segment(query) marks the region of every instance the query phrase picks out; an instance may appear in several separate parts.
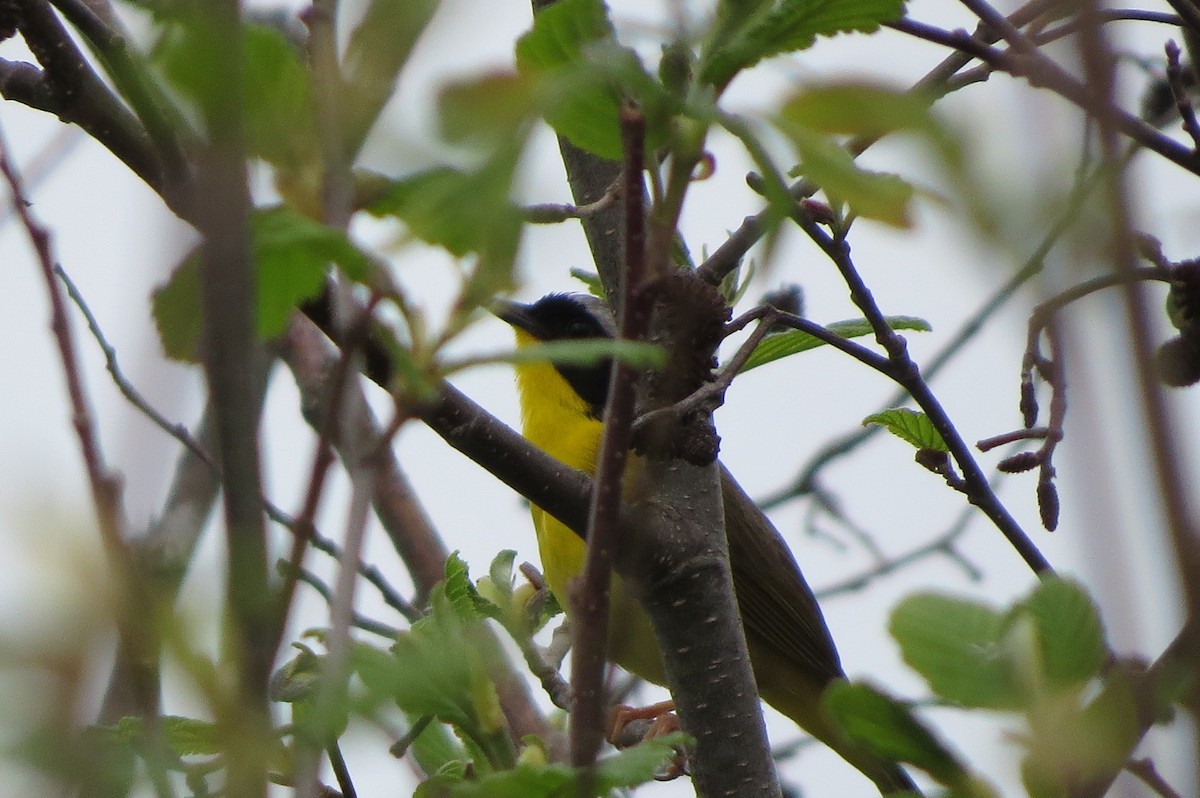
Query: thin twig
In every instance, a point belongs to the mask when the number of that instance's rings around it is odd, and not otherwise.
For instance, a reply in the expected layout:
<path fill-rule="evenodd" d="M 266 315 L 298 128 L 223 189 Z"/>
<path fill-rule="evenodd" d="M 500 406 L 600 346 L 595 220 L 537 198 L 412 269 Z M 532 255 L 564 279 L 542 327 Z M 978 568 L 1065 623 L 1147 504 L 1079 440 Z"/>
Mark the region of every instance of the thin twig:
<path fill-rule="evenodd" d="M 1158 770 L 1152 758 L 1146 757 L 1138 759 L 1131 759 L 1126 763 L 1125 770 L 1134 775 L 1155 793 L 1163 798 L 1182 798 L 1182 794 L 1175 790 L 1165 779 Z"/>
<path fill-rule="evenodd" d="M 33 217 L 20 177 L 10 159 L 8 144 L 0 134 L 0 170 L 11 191 L 13 205 L 37 257 L 50 301 L 51 325 L 65 379 L 72 415 L 72 421 L 81 450 L 100 532 L 106 551 L 123 577 L 129 577 L 128 549 L 123 538 L 126 526 L 121 500 L 120 479 L 108 466 L 101 450 L 90 402 L 84 384 L 65 300 L 55 277 L 55 260 L 49 231 Z"/>
<path fill-rule="evenodd" d="M 323 581 L 313 573 L 303 568 L 293 568 L 287 560 L 282 559 L 277 562 L 277 568 L 281 574 L 294 581 L 306 584 L 322 597 L 326 603 L 332 606 L 335 600 L 333 590 Z M 355 612 L 352 616 L 351 625 L 355 627 L 392 640 L 397 639 L 401 633 L 400 629 L 367 617 Z"/>
<path fill-rule="evenodd" d="M 572 219 L 584 219 L 595 215 L 610 208 L 616 201 L 619 195 L 620 183 L 616 182 L 595 202 L 580 205 L 553 203 L 544 203 L 529 205 L 522 208 L 522 213 L 526 221 L 533 224 L 551 224 L 563 222 Z"/>
<path fill-rule="evenodd" d="M 906 17 L 887 25 L 899 31 L 944 46 L 955 49 L 979 59 L 993 68 L 1015 76 L 1028 78 L 1031 85 L 1041 88 L 1047 88 L 1093 116 L 1109 116 L 1121 133 L 1193 174 L 1200 174 L 1200 155 L 1185 147 L 1138 118 L 1112 105 L 1099 101 L 1091 91 L 1060 66 L 1034 48 L 1018 55 L 993 48 L 963 31 L 949 31 Z"/>
<path fill-rule="evenodd" d="M 328 747 L 327 752 L 328 757 L 343 798 L 358 798 L 348 766 L 338 743 L 335 741 Z"/>
<path fill-rule="evenodd" d="M 907 390 L 944 439 L 962 475 L 969 500 L 984 512 L 1034 571 L 1040 574 L 1053 573 L 1049 563 L 997 497 L 959 432 L 921 374 L 918 366 L 909 355 L 904 339 L 891 328 L 851 259 L 848 242 L 842 237 L 833 238 L 808 217 L 800 206 L 796 206 L 791 217 L 834 263 L 849 288 L 851 300 L 858 306 L 871 325 L 877 339 L 888 354 L 888 366 L 882 371 Z"/>
<path fill-rule="evenodd" d="M 51 326 L 66 384 L 72 419 L 90 489 L 102 545 L 117 579 L 118 593 L 116 621 L 121 644 L 136 655 L 140 664 L 157 658 L 158 637 L 137 622 L 136 614 L 152 607 L 150 594 L 136 567 L 125 539 L 126 521 L 122 500 L 120 479 L 108 466 L 101 450 L 95 421 L 84 383 L 65 299 L 55 275 L 55 261 L 50 233 L 31 213 L 21 179 L 9 156 L 9 146 L 0 132 L 0 170 L 11 191 L 13 205 L 34 250 L 48 294 L 51 311 Z M 146 727 L 148 742 L 148 762 L 152 785 L 160 798 L 170 798 L 173 794 L 166 771 L 169 754 L 161 723 L 157 716 L 159 686 L 154 669 L 137 668 L 131 671 L 136 708 Z"/>
<path fill-rule="evenodd" d="M 1170 88 L 1185 131 L 1193 141 L 1193 150 L 1200 151 L 1200 127 L 1191 98 L 1184 83 L 1183 70 L 1180 60 L 1180 49 L 1174 40 L 1168 40 L 1165 46 L 1165 50 L 1167 61 L 1167 82 Z"/>
<path fill-rule="evenodd" d="M 42 0 L 17 0 L 20 7 L 20 31 L 44 70 L 45 83 L 55 113 L 66 122 L 74 122 L 108 149 L 157 192 L 171 208 L 187 219 L 192 198 L 165 179 L 163 165 L 153 141 L 141 123 L 109 89 L 91 67 L 49 5 Z M 26 96 L 17 96 L 12 99 L 26 100 Z"/>
<path fill-rule="evenodd" d="M 625 363 L 616 362 L 612 371 L 604 417 L 604 426 L 597 457 L 597 468 L 588 521 L 587 550 L 574 609 L 574 634 L 571 683 L 572 707 L 570 722 L 570 764 L 588 769 L 594 764 L 603 736 L 605 708 L 603 681 L 608 636 L 609 590 L 620 516 L 622 479 L 632 439 L 637 372 Z M 642 306 L 646 250 L 643 177 L 645 120 L 638 110 L 626 107 L 621 110 L 621 128 L 625 157 L 622 197 L 625 215 L 625 261 L 622 277 L 623 296 L 619 306 L 621 339 L 642 340 L 650 316 Z"/>
<path fill-rule="evenodd" d="M 149 403 L 124 375 L 118 363 L 116 350 L 107 339 L 96 317 L 77 286 L 59 263 L 54 266 L 55 273 L 63 282 L 70 298 L 84 316 L 90 332 L 100 348 L 105 359 L 107 369 L 114 383 L 125 399 L 162 431 L 183 445 L 212 468 L 215 475 L 220 468 L 212 457 L 189 432 L 184 424 L 171 421 Z"/>
<path fill-rule="evenodd" d="M 55 272 L 64 283 L 70 297 L 84 316 L 90 331 L 105 357 L 109 373 L 119 390 L 126 399 L 163 431 L 179 442 L 208 467 L 215 479 L 220 479 L 220 467 L 199 440 L 194 437 L 185 425 L 169 420 L 152 406 L 142 393 L 136 389 L 120 368 L 115 347 L 109 342 L 86 299 L 61 265 L 55 264 Z M 376 566 L 364 562 L 359 565 L 360 574 L 374 586 L 386 603 L 410 621 L 415 621 L 423 614 L 395 590 Z M 341 548 L 333 541 L 318 532 L 310 520 L 308 527 L 312 546 L 339 561 L 342 557 Z M 268 517 L 296 535 L 301 522 L 285 513 L 264 496 L 263 501 Z"/>
<path fill-rule="evenodd" d="M 1189 625 L 1200 619 L 1200 548 L 1188 480 L 1184 475 L 1178 449 L 1179 433 L 1168 407 L 1154 365 L 1154 317 L 1143 282 L 1131 278 L 1137 273 L 1139 259 L 1136 237 L 1131 227 L 1135 214 L 1126 171 L 1121 166 L 1118 132 L 1124 132 L 1112 104 L 1116 94 L 1115 58 L 1103 27 L 1093 20 L 1097 4 L 1085 3 L 1079 14 L 1090 23 L 1082 26 L 1078 44 L 1089 91 L 1099 98 L 1098 106 L 1109 112 L 1097 115 L 1099 140 L 1105 171 L 1105 204 L 1112 234 L 1110 253 L 1115 272 L 1126 277 L 1122 294 L 1129 325 L 1129 344 L 1134 360 L 1140 406 L 1149 440 L 1158 492 L 1158 503 L 1166 522 L 1166 535 L 1172 547 L 1178 582 L 1184 596 Z M 1171 4 L 1183 16 L 1183 7 L 1190 7 L 1189 23 L 1200 16 L 1200 11 L 1186 1 Z M 1196 647 L 1185 653 L 1195 660 Z"/>
<path fill-rule="evenodd" d="M 865 588 L 877 579 L 888 575 L 935 554 L 942 555 L 959 566 L 970 580 L 978 580 L 982 575 L 980 569 L 970 562 L 953 545 L 966 531 L 975 514 L 974 508 L 968 507 L 963 509 L 952 525 L 944 532 L 923 545 L 899 556 L 888 558 L 851 577 L 816 591 L 816 597 L 821 601 L 859 591 Z"/>
<path fill-rule="evenodd" d="M 292 575 L 298 572 L 307 546 L 315 532 L 314 521 L 330 467 L 334 461 L 333 447 L 337 445 L 342 421 L 341 413 L 346 386 L 353 372 L 355 355 L 368 333 L 377 297 L 373 297 L 347 332 L 345 345 L 328 382 L 329 399 L 325 415 L 320 424 L 302 507 L 293 524 L 293 543 L 289 558 L 290 567 L 285 574 Z M 295 586 L 294 578 L 285 575 L 279 603 L 280 618 L 276 626 L 276 649 L 281 644 Z"/>

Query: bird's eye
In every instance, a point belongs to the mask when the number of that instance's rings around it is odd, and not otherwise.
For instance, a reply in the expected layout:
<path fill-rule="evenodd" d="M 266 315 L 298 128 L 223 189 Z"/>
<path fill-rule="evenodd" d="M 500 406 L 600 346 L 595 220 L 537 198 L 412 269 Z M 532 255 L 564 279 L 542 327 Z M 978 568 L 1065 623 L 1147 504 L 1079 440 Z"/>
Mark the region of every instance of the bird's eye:
<path fill-rule="evenodd" d="M 586 338 L 592 336 L 592 329 L 590 325 L 582 321 L 573 321 L 568 325 L 567 334 L 569 338 Z"/>

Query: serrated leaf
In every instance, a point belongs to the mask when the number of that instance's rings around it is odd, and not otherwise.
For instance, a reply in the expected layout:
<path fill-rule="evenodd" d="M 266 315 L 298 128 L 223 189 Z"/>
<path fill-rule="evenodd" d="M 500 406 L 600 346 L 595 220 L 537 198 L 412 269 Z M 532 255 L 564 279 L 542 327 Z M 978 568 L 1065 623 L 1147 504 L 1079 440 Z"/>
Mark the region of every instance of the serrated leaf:
<path fill-rule="evenodd" d="M 443 588 L 447 600 L 460 621 L 470 624 L 486 618 L 501 618 L 503 613 L 500 607 L 480 594 L 470 578 L 468 566 L 456 550 L 448 557 L 445 568 L 446 579 Z"/>
<path fill-rule="evenodd" d="M 949 452 L 949 448 L 942 437 L 924 413 L 908 408 L 893 408 L 867 417 L 862 422 L 863 426 L 875 424 L 883 427 L 896 436 L 909 443 L 919 450 L 931 450 L 939 452 Z"/>
<path fill-rule="evenodd" d="M 756 348 L 743 368 L 742 373 L 782 358 L 827 345 L 824 341 L 800 330 L 787 330 L 789 331 L 769 334 Z M 836 322 L 826 325 L 825 329 L 843 338 L 850 339 L 873 334 L 873 327 L 864 319 L 856 319 Z M 892 330 L 921 331 L 930 331 L 931 327 L 928 322 L 917 317 L 905 316 L 888 316 L 885 321 Z"/>
<path fill-rule="evenodd" d="M 848 738 L 888 761 L 909 763 L 924 770 L 940 783 L 947 786 L 963 782 L 969 777 L 965 768 L 933 733 L 911 711 L 909 707 L 868 685 L 834 681 L 822 696 L 823 705 Z"/>
<path fill-rule="evenodd" d="M 905 0 L 856 0 L 852 2 L 829 2 L 825 0 L 776 0 L 776 2 L 760 3 L 754 12 L 737 17 L 731 30 L 727 29 L 702 58 L 701 78 L 703 82 L 722 88 L 740 71 L 772 56 L 804 49 L 812 45 L 816 37 L 854 31 L 869 32 L 876 30 L 882 23 L 894 21 L 903 14 Z"/>
<path fill-rule="evenodd" d="M 586 339 L 554 341 L 525 345 L 514 351 L 497 356 L 496 361 L 516 363 L 547 361 L 560 365 L 589 366 L 606 359 L 617 359 L 639 369 L 660 367 L 665 364 L 666 352 L 661 346 L 644 342 L 619 339 Z"/>
<path fill-rule="evenodd" d="M 1072 579 L 1050 578 L 1041 582 L 1031 596 L 1020 603 L 1014 611 L 1015 614 L 1029 614 L 1034 620 L 1044 677 L 1051 688 L 1066 690 L 1072 689 L 1098 675 L 1107 657 L 1107 648 L 1103 626 L 1098 610 L 1084 587 Z"/>
<path fill-rule="evenodd" d="M 897 175 L 870 171 L 859 166 L 852 155 L 843 147 L 825 136 L 805 126 L 792 123 L 781 117 L 777 119 L 777 126 L 792 142 L 796 149 L 800 164 L 797 171 L 820 187 L 833 202 L 845 202 L 854 214 L 898 227 L 911 227 L 910 204 L 914 191 L 911 185 Z"/>
<path fill-rule="evenodd" d="M 443 592 L 450 605 L 461 620 L 478 620 L 471 597 L 472 586 L 469 577 L 469 567 L 456 550 L 448 556 L 444 567 L 445 579 L 443 586 Z"/>
<path fill-rule="evenodd" d="M 392 94 L 399 74 L 439 5 L 439 0 L 371 0 L 361 20 L 350 36 L 343 61 L 343 69 L 345 76 L 343 106 L 345 141 L 349 155 L 357 153 L 370 129 Z"/>
<path fill-rule="evenodd" d="M 1004 615 L 980 603 L 924 592 L 904 599 L 893 612 L 889 626 L 890 632 L 900 645 L 904 660 L 924 677 L 937 695 L 962 706 L 996 709 L 1017 709 L 1023 707 L 1024 699 L 1002 645 L 1005 622 Z"/>

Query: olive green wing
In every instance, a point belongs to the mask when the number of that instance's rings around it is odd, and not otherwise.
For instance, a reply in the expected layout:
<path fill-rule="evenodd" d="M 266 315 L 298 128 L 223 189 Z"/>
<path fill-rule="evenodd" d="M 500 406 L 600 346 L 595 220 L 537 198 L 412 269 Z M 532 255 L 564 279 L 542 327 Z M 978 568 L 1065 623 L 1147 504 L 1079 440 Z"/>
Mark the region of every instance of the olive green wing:
<path fill-rule="evenodd" d="M 765 645 L 821 683 L 843 675 L 837 650 L 816 600 L 786 544 L 776 529 L 722 465 L 721 482 L 731 569 L 738 603 L 747 637 Z"/>

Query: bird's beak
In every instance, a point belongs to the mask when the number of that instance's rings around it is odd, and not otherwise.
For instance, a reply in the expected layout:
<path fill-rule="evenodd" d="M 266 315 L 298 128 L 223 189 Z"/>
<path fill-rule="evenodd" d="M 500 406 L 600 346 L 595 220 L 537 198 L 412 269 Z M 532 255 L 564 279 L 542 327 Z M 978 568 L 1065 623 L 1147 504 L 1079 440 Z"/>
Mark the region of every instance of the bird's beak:
<path fill-rule="evenodd" d="M 497 299 L 493 301 L 489 307 L 490 312 L 513 327 L 533 336 L 537 323 L 530 313 L 530 305 L 508 300 Z"/>

